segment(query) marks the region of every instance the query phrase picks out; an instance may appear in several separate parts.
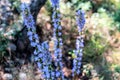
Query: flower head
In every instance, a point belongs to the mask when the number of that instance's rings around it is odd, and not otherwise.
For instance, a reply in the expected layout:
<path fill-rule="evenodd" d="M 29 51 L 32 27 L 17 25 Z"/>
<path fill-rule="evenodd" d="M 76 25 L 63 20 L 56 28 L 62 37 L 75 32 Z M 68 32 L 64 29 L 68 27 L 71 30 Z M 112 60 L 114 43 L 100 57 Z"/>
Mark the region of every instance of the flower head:
<path fill-rule="evenodd" d="M 51 0 L 52 6 L 55 7 L 56 6 L 57 7 L 59 3 L 59 0 Z"/>
<path fill-rule="evenodd" d="M 78 31 L 81 32 L 84 26 L 85 22 L 85 16 L 84 18 L 85 14 L 82 10 L 77 10 L 76 13 L 77 19 L 76 17 L 76 22 L 78 26 Z"/>

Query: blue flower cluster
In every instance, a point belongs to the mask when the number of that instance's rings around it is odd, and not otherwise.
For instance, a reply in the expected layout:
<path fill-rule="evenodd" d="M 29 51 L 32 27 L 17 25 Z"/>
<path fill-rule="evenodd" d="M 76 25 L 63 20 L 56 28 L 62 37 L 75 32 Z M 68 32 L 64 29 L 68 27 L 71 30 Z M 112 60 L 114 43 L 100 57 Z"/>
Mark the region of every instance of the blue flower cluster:
<path fill-rule="evenodd" d="M 28 36 L 30 41 L 30 45 L 34 47 L 38 45 L 36 44 L 39 44 L 39 39 L 37 34 L 36 33 L 35 23 L 33 19 L 33 17 L 30 12 L 29 5 L 28 5 L 24 3 L 23 4 L 22 3 L 20 7 L 22 11 L 22 17 L 24 21 L 24 25 L 27 27 L 28 33 L 27 31 L 27 36 Z"/>
<path fill-rule="evenodd" d="M 59 7 L 59 0 L 51 0 L 52 6 L 52 7 L 56 8 L 54 7 Z"/>
<path fill-rule="evenodd" d="M 85 22 L 84 12 L 82 10 L 78 10 L 76 13 L 77 17 L 76 22 L 77 22 L 79 35 L 76 40 L 76 50 L 74 50 L 74 52 L 76 56 L 75 60 L 74 58 L 73 61 L 73 70 L 72 68 L 73 75 L 72 73 L 73 77 L 75 74 L 79 75 L 80 73 L 81 62 L 83 53 L 84 41 L 82 35 L 82 30 L 84 26 Z"/>
<path fill-rule="evenodd" d="M 77 18 L 76 19 L 76 23 L 78 26 L 78 32 L 81 32 L 83 28 L 85 23 L 85 19 L 84 15 L 85 15 L 84 11 L 80 10 L 77 10 L 76 14 Z"/>
<path fill-rule="evenodd" d="M 63 47 L 62 38 L 62 31 L 61 33 L 62 28 L 60 24 L 60 20 L 59 5 L 59 0 L 51 0 L 53 10 L 52 19 L 53 25 L 54 29 L 53 27 L 53 32 L 54 46 L 54 53 L 55 59 L 54 60 L 56 68 L 55 71 L 56 69 L 56 77 L 59 78 L 60 78 L 61 76 L 62 80 L 64 79 L 63 71 L 62 73 L 63 66 L 62 57 L 62 45 Z"/>
<path fill-rule="evenodd" d="M 26 26 L 28 31 L 27 34 L 28 37 L 30 41 L 30 45 L 33 47 L 35 47 L 34 54 L 35 55 L 34 58 L 37 63 L 38 66 L 43 74 L 43 76 L 42 74 L 43 79 L 50 79 L 50 71 L 49 67 L 52 63 L 52 58 L 50 52 L 47 50 L 49 49 L 48 42 L 46 41 L 40 44 L 38 34 L 36 32 L 35 21 L 34 23 L 33 17 L 30 12 L 29 5 L 28 5 L 24 3 L 22 3 L 20 9 L 21 7 L 22 12 L 22 16 L 24 21 L 24 25 Z"/>
<path fill-rule="evenodd" d="M 24 25 L 26 26 L 27 30 L 27 35 L 30 41 L 30 45 L 35 48 L 34 52 L 33 52 L 35 56 L 34 55 L 34 59 L 37 63 L 37 65 L 39 68 L 41 70 L 43 79 L 50 80 L 50 79 L 55 80 L 62 79 L 60 80 L 65 80 L 64 75 L 62 71 L 62 70 L 64 66 L 63 62 L 62 61 L 62 48 L 63 44 L 62 37 L 62 27 L 60 21 L 59 4 L 59 0 L 51 0 L 53 11 L 52 18 L 53 28 L 54 26 L 53 30 L 53 34 L 54 48 L 54 56 L 55 56 L 53 60 L 50 52 L 49 50 L 49 46 L 47 41 L 46 41 L 42 43 L 39 42 L 39 38 L 37 33 L 36 32 L 35 21 L 34 23 L 33 16 L 31 14 L 29 7 L 30 6 L 24 3 L 22 3 L 20 9 L 21 7 L 22 13 L 22 17 L 24 21 Z M 76 56 L 76 58 L 74 58 L 73 62 L 73 66 L 72 70 L 73 74 L 72 73 L 73 77 L 75 74 L 80 74 L 80 70 L 83 50 L 84 44 L 83 38 L 81 32 L 82 34 L 82 30 L 84 26 L 85 22 L 84 12 L 80 10 L 79 9 L 76 13 L 77 16 L 76 21 L 77 22 L 79 35 L 76 40 L 76 50 L 74 50 L 74 52 Z M 53 64 L 54 62 L 54 66 L 53 68 Z"/>

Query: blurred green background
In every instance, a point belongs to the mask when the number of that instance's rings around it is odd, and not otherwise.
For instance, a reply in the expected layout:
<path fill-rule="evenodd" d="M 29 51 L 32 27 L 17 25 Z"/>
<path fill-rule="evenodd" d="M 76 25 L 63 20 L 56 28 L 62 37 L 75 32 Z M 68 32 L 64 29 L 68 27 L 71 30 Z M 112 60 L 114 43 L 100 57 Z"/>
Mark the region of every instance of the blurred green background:
<path fill-rule="evenodd" d="M 86 23 L 83 31 L 84 35 L 85 46 L 83 55 L 83 59 L 82 64 L 83 62 L 83 67 L 81 68 L 82 72 L 82 74 L 89 78 L 91 80 L 120 80 L 120 0 L 61 0 L 60 2 L 61 22 L 62 27 L 63 25 L 63 30 L 64 50 L 64 54 L 67 54 L 74 56 L 73 50 L 75 49 L 75 41 L 77 34 L 78 36 L 75 20 L 75 11 L 79 9 L 81 9 L 85 11 Z M 8 0 L 12 4 L 8 4 L 3 6 L 0 6 L 0 59 L 2 62 L 3 57 L 8 55 L 9 47 L 11 47 L 10 43 L 11 39 L 15 39 L 18 32 L 23 28 L 22 23 L 22 22 L 19 10 L 20 2 L 19 0 Z M 48 0 L 41 10 L 39 15 L 38 13 L 37 23 L 41 28 L 42 26 L 43 34 L 45 35 L 52 36 L 50 35 L 49 35 L 51 28 L 51 14 L 52 14 L 50 1 Z M 9 6 L 8 7 L 7 9 L 3 11 L 3 10 L 4 6 Z"/>

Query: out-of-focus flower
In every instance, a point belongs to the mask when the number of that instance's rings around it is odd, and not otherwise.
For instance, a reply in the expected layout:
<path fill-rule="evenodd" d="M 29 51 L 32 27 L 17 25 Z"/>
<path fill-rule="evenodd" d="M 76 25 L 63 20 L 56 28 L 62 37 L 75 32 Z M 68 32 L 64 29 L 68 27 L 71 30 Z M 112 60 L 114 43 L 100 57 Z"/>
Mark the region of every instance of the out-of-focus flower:
<path fill-rule="evenodd" d="M 80 73 L 81 64 L 83 63 L 81 63 L 83 52 L 84 42 L 82 36 L 82 34 L 79 34 L 79 37 L 77 37 L 76 42 L 76 50 L 74 50 L 74 51 L 76 58 L 73 59 L 73 66 L 72 70 L 73 74 L 72 73 L 73 77 L 75 74 L 79 75 Z M 84 12 L 80 10 L 79 9 L 76 13 L 77 19 L 76 17 L 76 21 L 78 28 L 78 32 L 81 33 L 84 26 L 85 22 Z"/>
<path fill-rule="evenodd" d="M 78 10 L 76 11 L 76 15 L 77 19 L 76 17 L 76 22 L 78 26 L 78 31 L 81 32 L 84 26 L 85 22 L 85 14 L 82 10 Z"/>
<path fill-rule="evenodd" d="M 51 0 L 52 6 L 53 7 L 58 7 L 59 5 L 59 0 Z"/>

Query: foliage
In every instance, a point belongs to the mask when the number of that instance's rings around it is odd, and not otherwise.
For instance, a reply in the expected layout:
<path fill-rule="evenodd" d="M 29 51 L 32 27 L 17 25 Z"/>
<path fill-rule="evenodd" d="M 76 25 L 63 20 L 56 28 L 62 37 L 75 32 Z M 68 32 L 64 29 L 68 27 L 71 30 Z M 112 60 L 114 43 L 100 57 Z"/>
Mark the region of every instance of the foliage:
<path fill-rule="evenodd" d="M 14 37 L 17 33 L 17 32 L 21 30 L 21 22 L 19 16 L 17 18 L 17 14 L 16 16 L 13 11 L 14 11 L 15 7 L 17 10 L 18 6 L 14 4 L 17 3 L 18 5 L 17 1 L 18 3 L 18 0 L 14 1 L 15 0 L 1 0 L 0 3 L 0 58 L 4 56 L 5 56 L 6 52 L 7 54 L 6 50 L 8 46 L 9 40 L 15 39 L 14 38 Z"/>
<path fill-rule="evenodd" d="M 0 60 L 5 56 L 7 52 L 6 52 L 8 40 L 5 36 L 4 37 L 1 31 L 0 32 Z"/>
<path fill-rule="evenodd" d="M 109 68 L 108 66 L 102 66 L 102 68 L 100 72 L 100 77 L 104 78 L 102 79 L 105 80 L 112 80 L 112 72 Z"/>
<path fill-rule="evenodd" d="M 114 14 L 114 17 L 113 17 L 115 21 L 115 23 L 114 23 L 119 31 L 120 31 L 120 8 L 116 10 Z"/>
<path fill-rule="evenodd" d="M 120 65 L 116 65 L 118 64 L 114 65 L 113 64 L 114 71 L 118 73 L 120 73 Z"/>
<path fill-rule="evenodd" d="M 84 58 L 89 60 L 87 61 L 92 60 L 93 61 L 99 58 L 103 53 L 104 52 L 105 52 L 106 47 L 107 49 L 107 44 L 104 44 L 106 43 L 102 41 L 106 39 L 102 38 L 99 34 L 94 34 L 88 41 L 87 39 L 85 46 L 86 46 L 84 50 L 84 56 L 87 58 Z M 88 33 L 87 32 L 87 34 L 88 34 Z"/>

